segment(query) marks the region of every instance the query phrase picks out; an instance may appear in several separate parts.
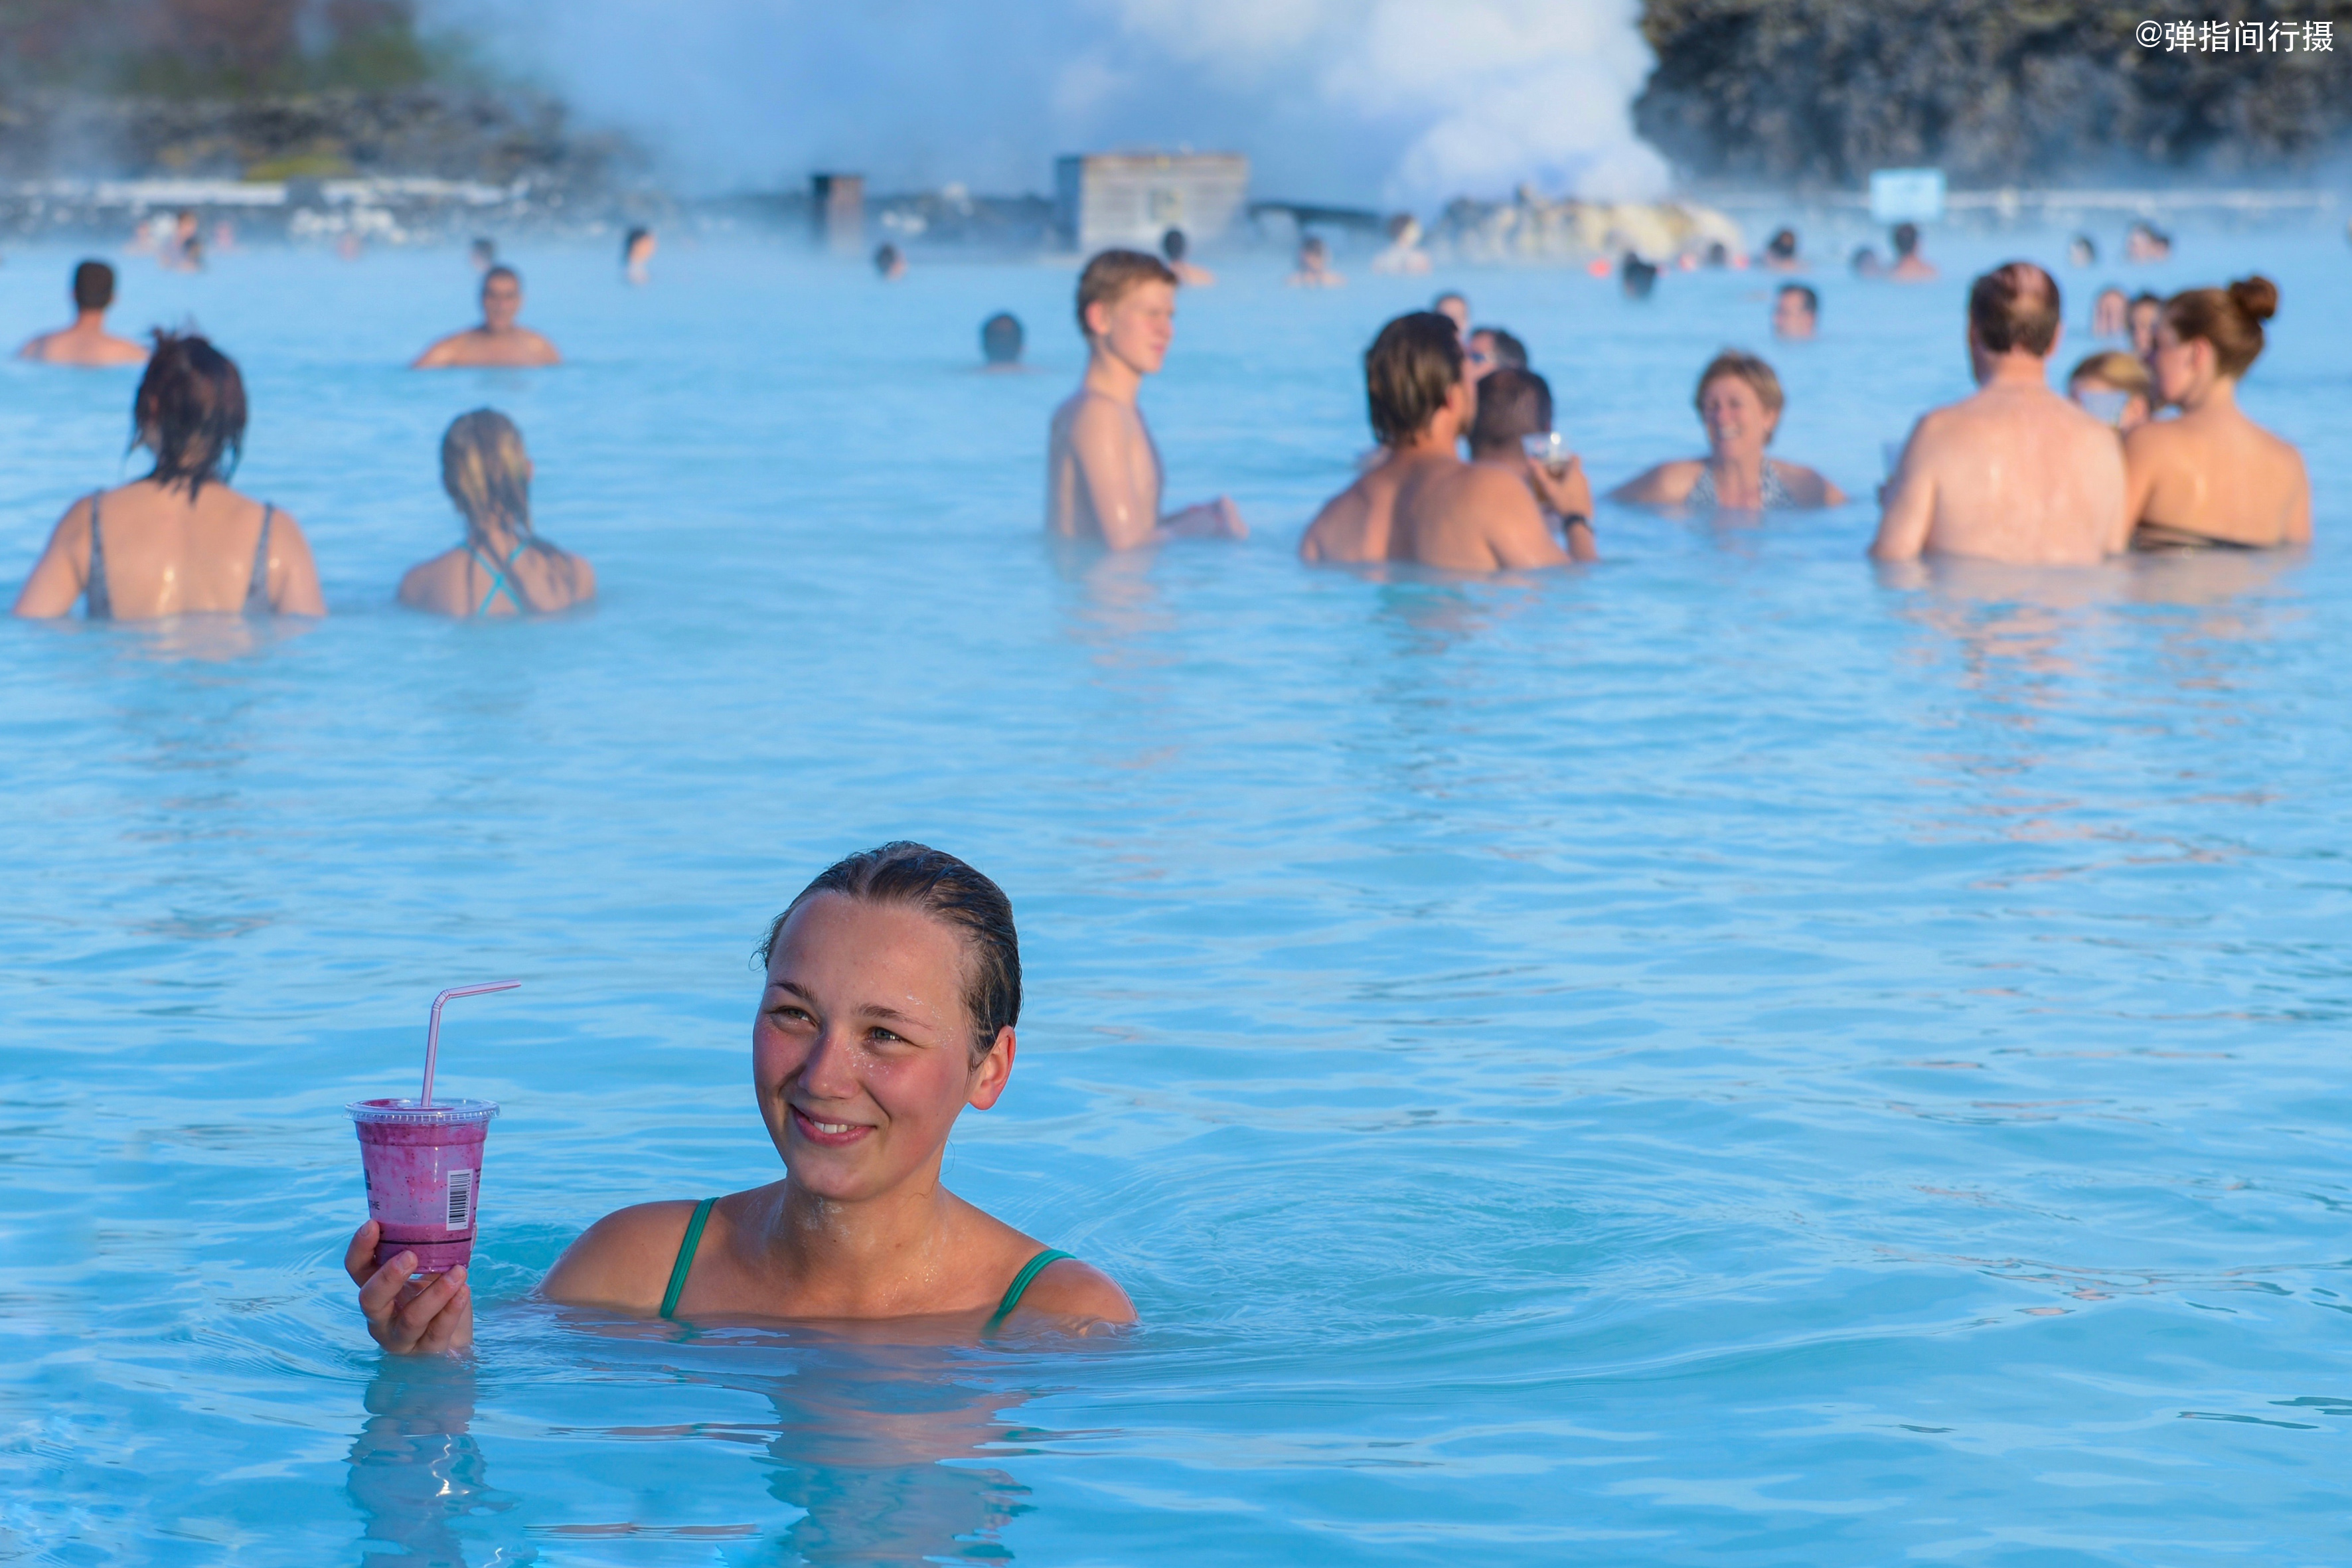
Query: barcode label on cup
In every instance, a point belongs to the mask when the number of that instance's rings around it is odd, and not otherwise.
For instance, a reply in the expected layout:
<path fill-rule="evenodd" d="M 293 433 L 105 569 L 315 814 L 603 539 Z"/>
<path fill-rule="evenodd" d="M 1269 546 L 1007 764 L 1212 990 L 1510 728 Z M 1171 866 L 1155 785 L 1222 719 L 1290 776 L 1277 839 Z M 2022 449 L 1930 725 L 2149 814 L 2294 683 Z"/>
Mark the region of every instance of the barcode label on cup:
<path fill-rule="evenodd" d="M 452 1169 L 448 1173 L 446 1229 L 461 1230 L 470 1227 L 477 1173 L 473 1169 Z"/>

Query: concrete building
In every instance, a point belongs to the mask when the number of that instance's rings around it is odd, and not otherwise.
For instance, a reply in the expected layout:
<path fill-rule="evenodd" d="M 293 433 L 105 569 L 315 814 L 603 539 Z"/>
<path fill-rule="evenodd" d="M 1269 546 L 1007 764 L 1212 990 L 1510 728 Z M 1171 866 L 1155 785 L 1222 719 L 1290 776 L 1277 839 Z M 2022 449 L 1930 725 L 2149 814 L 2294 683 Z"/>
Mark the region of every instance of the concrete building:
<path fill-rule="evenodd" d="M 1055 229 L 1062 245 L 1086 255 L 1114 245 L 1155 251 L 1169 228 L 1181 228 L 1193 243 L 1212 241 L 1222 236 L 1241 214 L 1247 200 L 1249 167 L 1245 154 L 1135 153 L 1070 155 L 1056 160 Z"/>

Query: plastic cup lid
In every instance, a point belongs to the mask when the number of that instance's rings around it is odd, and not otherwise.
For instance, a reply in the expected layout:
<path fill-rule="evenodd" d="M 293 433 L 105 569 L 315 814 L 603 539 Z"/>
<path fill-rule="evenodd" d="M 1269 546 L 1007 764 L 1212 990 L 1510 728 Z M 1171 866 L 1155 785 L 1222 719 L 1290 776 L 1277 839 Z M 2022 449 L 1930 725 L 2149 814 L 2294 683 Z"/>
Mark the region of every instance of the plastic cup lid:
<path fill-rule="evenodd" d="M 442 1125 L 485 1122 L 499 1113 L 497 1103 L 476 1100 L 437 1100 L 428 1107 L 414 1098 L 368 1100 L 349 1103 L 345 1110 L 356 1122 L 378 1124 Z"/>

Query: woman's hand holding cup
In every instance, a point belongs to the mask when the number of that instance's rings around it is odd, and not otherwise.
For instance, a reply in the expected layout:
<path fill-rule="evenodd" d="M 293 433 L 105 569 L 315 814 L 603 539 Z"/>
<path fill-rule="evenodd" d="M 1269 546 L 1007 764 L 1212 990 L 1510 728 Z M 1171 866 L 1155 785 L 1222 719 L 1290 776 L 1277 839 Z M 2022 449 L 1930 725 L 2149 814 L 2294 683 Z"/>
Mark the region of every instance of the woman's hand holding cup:
<path fill-rule="evenodd" d="M 379 1224 L 372 1218 L 355 1231 L 346 1255 L 346 1271 L 359 1289 L 359 1301 L 372 1337 L 386 1351 L 394 1354 L 454 1354 L 470 1350 L 473 1337 L 472 1300 L 465 1266 L 416 1280 L 409 1278 L 418 1260 L 413 1252 L 402 1251 L 388 1258 L 381 1268 L 371 1268 L 380 1233 Z"/>

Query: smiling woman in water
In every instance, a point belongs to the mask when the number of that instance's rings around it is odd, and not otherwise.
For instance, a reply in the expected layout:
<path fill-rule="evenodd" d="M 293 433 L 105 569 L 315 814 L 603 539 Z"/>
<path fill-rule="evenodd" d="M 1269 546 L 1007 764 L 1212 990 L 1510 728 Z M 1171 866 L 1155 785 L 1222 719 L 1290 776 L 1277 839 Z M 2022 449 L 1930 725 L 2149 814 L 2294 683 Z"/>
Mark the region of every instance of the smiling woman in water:
<path fill-rule="evenodd" d="M 767 976 L 751 1041 L 755 1099 L 787 1172 L 782 1180 L 719 1198 L 648 1203 L 622 1209 L 593 1224 L 558 1260 L 541 1287 L 550 1300 L 669 1318 L 853 1321 L 928 1319 L 957 1332 L 997 1326 L 1014 1313 L 1078 1330 L 1135 1321 L 1129 1299 L 1108 1276 L 1015 1230 L 944 1189 L 940 1174 L 948 1136 L 963 1108 L 990 1109 L 1003 1092 L 1013 1067 L 1021 971 L 1010 903 L 995 883 L 952 855 L 901 841 L 846 858 L 818 876 L 772 924 L 761 951 Z M 462 1270 L 412 1282 L 413 1254 L 398 1254 L 370 1274 L 378 1227 L 372 1220 L 355 1232 L 345 1261 L 373 1338 L 394 1353 L 460 1352 L 472 1342 L 472 1301 Z"/>

